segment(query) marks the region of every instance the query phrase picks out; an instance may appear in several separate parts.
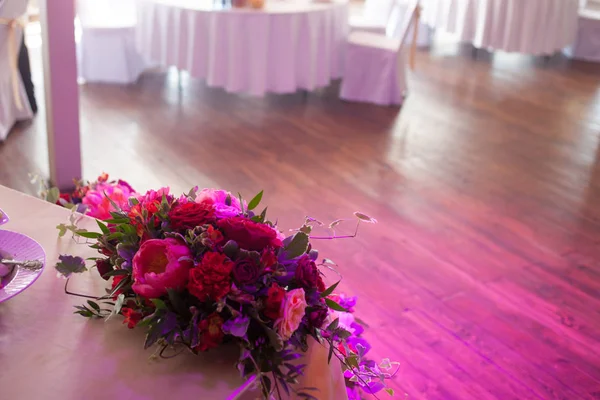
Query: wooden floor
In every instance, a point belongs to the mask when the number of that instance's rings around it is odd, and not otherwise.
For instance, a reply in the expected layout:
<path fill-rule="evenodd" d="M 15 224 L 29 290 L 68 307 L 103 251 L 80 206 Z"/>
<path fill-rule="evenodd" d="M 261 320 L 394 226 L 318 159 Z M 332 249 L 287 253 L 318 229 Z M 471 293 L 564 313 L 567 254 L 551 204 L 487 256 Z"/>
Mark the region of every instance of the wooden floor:
<path fill-rule="evenodd" d="M 222 187 L 250 196 L 264 188 L 270 212 L 287 228 L 299 225 L 306 214 L 325 221 L 348 216 L 358 209 L 380 220 L 377 226 L 364 226 L 355 240 L 318 242 L 322 255 L 337 261 L 344 276 L 343 290 L 360 297 L 358 312 L 373 326 L 369 333 L 377 356 L 388 356 L 402 363 L 402 372 L 393 385 L 410 399 L 600 399 L 600 66 L 554 59 L 547 63 L 521 56 L 480 54 L 474 61 L 469 49 L 443 43 L 419 55 L 416 72 L 409 76 L 411 94 L 402 109 L 347 103 L 337 99 L 337 87 L 307 95 L 271 96 L 261 99 L 230 95 L 185 77 L 179 91 L 176 74 L 148 74 L 131 87 L 89 85 L 81 88 L 82 146 L 85 177 L 93 178 L 103 171 L 127 180 L 140 190 L 167 184 L 179 192 L 194 185 Z M 21 124 L 0 148 L 0 183 L 33 194 L 26 175 L 31 172 L 47 176 L 47 160 L 43 118 L 39 115 L 32 124 Z"/>

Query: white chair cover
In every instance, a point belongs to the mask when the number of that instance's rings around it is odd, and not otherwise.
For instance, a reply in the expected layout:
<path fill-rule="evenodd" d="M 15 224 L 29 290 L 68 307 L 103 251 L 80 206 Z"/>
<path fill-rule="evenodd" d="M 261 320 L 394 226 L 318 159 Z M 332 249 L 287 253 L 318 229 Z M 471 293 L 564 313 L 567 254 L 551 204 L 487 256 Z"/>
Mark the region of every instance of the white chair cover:
<path fill-rule="evenodd" d="M 358 16 L 354 16 L 350 18 L 350 28 L 351 32 L 361 31 L 364 32 L 369 32 L 391 36 L 388 27 L 391 19 L 394 13 L 399 11 L 402 16 L 407 12 L 411 1 L 407 0 L 399 2 L 392 0 L 366 0 L 362 15 Z M 432 30 L 426 23 L 420 23 L 417 38 L 417 46 L 422 48 L 431 46 L 432 34 Z M 399 38 L 398 34 L 393 32 L 391 37 Z M 408 44 L 412 43 L 412 38 L 410 36 Z"/>
<path fill-rule="evenodd" d="M 33 115 L 20 74 L 16 75 L 18 82 L 18 93 L 20 100 L 21 108 L 17 107 L 17 102 L 14 95 L 13 86 L 13 81 L 14 77 L 12 71 L 16 66 L 11 64 L 11 62 L 18 59 L 18 52 L 20 47 L 23 30 L 22 26 L 16 26 L 12 35 L 14 42 L 12 48 L 9 44 L 9 38 L 11 37 L 10 28 L 7 24 L 0 23 L 0 142 L 6 139 L 10 130 L 17 121 L 29 119 L 33 117 Z M 27 0 L 4 0 L 0 2 L 0 19 L 7 20 L 21 17 L 26 13 L 27 5 Z M 11 56 L 8 52 L 12 49 L 16 50 L 16 54 Z"/>
<path fill-rule="evenodd" d="M 81 37 L 78 41 L 78 57 L 79 77 L 89 82 L 97 82 L 126 84 L 136 81 L 146 65 L 136 49 L 135 41 L 136 33 L 136 0 L 77 0 L 77 13 L 81 29 Z"/>
<path fill-rule="evenodd" d="M 394 33 L 397 38 L 366 32 L 355 32 L 350 35 L 346 52 L 345 70 L 340 95 L 342 99 L 351 101 L 368 102 L 383 105 L 398 105 L 402 103 L 407 88 L 405 75 L 406 65 L 404 54 L 410 29 L 413 25 L 418 5 L 417 0 L 412 0 L 405 13 L 399 14 L 397 21 L 391 20 L 387 30 Z M 401 3 L 396 5 L 402 9 Z"/>
<path fill-rule="evenodd" d="M 585 10 L 580 12 L 577 36 L 574 47 L 569 51 L 572 58 L 596 62 L 600 62 L 600 11 L 592 10 Z"/>

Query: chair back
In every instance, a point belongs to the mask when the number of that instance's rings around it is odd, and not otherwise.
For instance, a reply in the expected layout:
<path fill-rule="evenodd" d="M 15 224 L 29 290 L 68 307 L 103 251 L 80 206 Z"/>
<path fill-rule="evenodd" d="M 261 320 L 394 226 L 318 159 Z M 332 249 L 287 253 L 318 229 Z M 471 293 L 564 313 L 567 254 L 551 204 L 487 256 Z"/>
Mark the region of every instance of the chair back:
<path fill-rule="evenodd" d="M 137 19 L 136 0 L 77 0 L 76 5 L 77 15 L 83 29 L 88 28 L 119 28 L 135 26 Z"/>
<path fill-rule="evenodd" d="M 411 30 L 411 26 L 412 28 L 416 22 L 417 9 L 420 7 L 419 0 L 395 0 L 395 2 L 389 22 L 386 27 L 386 36 L 400 39 L 400 46 L 399 51 L 406 43 Z"/>
<path fill-rule="evenodd" d="M 28 5 L 28 0 L 0 0 L 0 18 L 5 18 L 9 19 L 18 18 L 24 16 L 26 13 Z"/>
<path fill-rule="evenodd" d="M 388 22 L 391 12 L 395 4 L 395 0 L 365 0 L 364 10 L 363 15 L 365 20 L 372 23 L 384 25 Z"/>

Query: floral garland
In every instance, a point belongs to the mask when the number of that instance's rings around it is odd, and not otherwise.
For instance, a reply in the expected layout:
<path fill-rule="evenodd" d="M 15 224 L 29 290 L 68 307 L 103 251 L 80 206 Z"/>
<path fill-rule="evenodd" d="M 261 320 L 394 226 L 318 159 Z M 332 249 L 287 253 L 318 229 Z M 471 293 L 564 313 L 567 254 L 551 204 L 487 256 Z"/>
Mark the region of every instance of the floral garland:
<path fill-rule="evenodd" d="M 295 388 L 304 366 L 293 363 L 308 349 L 307 339 L 311 337 L 329 346 L 329 361 L 334 356 L 342 362 L 348 396 L 352 400 L 384 390 L 393 396 L 393 391 L 385 383 L 397 373 L 397 364 L 385 359 L 380 365 L 365 357 L 372 346 L 362 337 L 365 324 L 354 316 L 356 298 L 334 293 L 338 283 L 326 288 L 319 267 L 333 268 L 336 264 L 326 259 L 317 264 L 318 253 L 310 244 L 310 232 L 317 221 L 310 218 L 293 235 L 286 237 L 266 217 L 266 208 L 260 213 L 254 213 L 262 198 L 262 191 L 248 203 L 221 190 L 193 188 L 188 194 L 175 198 L 167 187 L 139 195 L 124 181 L 110 181 L 105 173 L 92 183 L 78 182 L 74 193 L 62 194 L 51 188 L 41 193 L 47 200 L 97 218 L 100 233 L 78 229 L 76 213 L 72 214 L 70 223 L 57 226 L 62 237 L 70 230 L 75 237 L 85 238 L 101 255 L 91 259 L 102 278 L 112 281 L 106 296 L 95 298 L 76 308 L 75 313 L 92 318 L 106 318 L 120 313 L 129 328 L 144 328 L 147 332 L 144 348 L 157 345 L 159 356 L 179 346 L 197 354 L 230 342 L 238 343 L 242 350 L 237 368 L 246 379 L 259 382 L 264 399 L 292 392 L 303 399 L 317 399 L 310 388 Z M 65 277 L 88 270 L 85 260 L 77 256 L 61 255 L 55 269 Z M 357 224 L 377 221 L 361 213 L 355 213 Z M 328 226 L 333 230 L 340 220 Z"/>

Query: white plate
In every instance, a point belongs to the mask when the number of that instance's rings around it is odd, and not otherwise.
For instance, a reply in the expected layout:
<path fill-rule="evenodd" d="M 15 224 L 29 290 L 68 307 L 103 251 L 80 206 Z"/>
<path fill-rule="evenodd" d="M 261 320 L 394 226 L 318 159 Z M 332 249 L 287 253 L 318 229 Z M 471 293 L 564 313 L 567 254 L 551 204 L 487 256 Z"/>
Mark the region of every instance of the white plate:
<path fill-rule="evenodd" d="M 36 271 L 15 267 L 11 273 L 4 277 L 0 278 L 0 303 L 13 297 L 26 289 L 34 283 L 43 271 L 45 263 L 45 253 L 42 247 L 34 240 L 22 234 L 5 230 L 0 230 L 0 250 L 4 255 L 16 260 L 39 260 L 43 264 L 42 268 Z"/>

